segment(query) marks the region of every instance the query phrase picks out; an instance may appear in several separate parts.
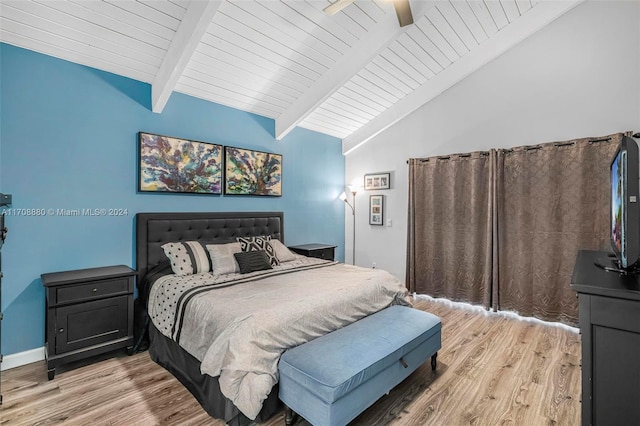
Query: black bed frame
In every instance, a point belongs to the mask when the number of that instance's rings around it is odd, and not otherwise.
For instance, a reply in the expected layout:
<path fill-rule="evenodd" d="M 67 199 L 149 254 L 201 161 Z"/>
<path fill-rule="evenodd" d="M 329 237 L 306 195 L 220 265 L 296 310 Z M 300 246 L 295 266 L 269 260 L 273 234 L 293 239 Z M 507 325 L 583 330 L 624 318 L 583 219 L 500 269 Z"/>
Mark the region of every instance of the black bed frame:
<path fill-rule="evenodd" d="M 236 241 L 237 237 L 270 235 L 274 239 L 284 242 L 283 212 L 198 212 L 196 213 L 137 213 L 136 218 L 136 254 L 137 284 L 140 296 L 145 293 L 141 285 L 148 270 L 162 262 L 167 260 L 161 246 L 168 242 L 192 241 L 197 240 L 209 244 L 222 244 Z M 221 392 L 217 378 L 200 373 L 200 362 L 172 340 L 162 335 L 151 322 L 149 328 L 150 345 L 149 350 L 151 358 L 170 372 L 191 392 L 209 415 L 223 420 L 232 426 L 239 426 L 250 422 Z M 263 407 L 256 420 L 260 422 L 266 420 L 282 408 L 278 395 L 277 384 L 263 403 Z"/>

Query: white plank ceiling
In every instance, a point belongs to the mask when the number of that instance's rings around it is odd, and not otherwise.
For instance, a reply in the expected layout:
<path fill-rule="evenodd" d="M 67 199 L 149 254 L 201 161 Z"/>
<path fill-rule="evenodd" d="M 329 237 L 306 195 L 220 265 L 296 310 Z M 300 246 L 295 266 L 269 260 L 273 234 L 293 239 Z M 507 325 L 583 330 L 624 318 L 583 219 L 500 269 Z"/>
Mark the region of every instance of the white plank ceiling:
<path fill-rule="evenodd" d="M 201 0 L 1 0 L 0 5 L 0 41 L 152 84 L 153 111 L 161 112 L 171 92 L 175 91 L 276 119 L 276 138 L 281 139 L 296 125 L 343 139 L 343 152 L 350 152 L 436 96 L 466 76 L 575 6 L 581 1 L 493 0 L 410 1 L 415 24 L 400 28 L 392 4 L 382 0 L 358 0 L 331 17 L 321 11 L 332 2 L 325 0 L 232 0 L 209 2 Z"/>

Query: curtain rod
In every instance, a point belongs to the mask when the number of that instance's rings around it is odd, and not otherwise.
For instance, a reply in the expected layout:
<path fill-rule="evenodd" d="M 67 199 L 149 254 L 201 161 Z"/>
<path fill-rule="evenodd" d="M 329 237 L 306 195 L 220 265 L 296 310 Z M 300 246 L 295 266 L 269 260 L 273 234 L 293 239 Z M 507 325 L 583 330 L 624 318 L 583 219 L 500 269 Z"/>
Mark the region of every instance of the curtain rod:
<path fill-rule="evenodd" d="M 468 158 L 472 157 L 472 153 L 460 153 L 458 154 L 454 154 L 441 156 L 437 156 L 425 158 L 413 158 L 422 162 L 428 162 L 429 160 L 434 158 L 440 160 L 448 160 L 452 157 L 464 158 Z M 485 157 L 491 153 L 488 151 L 482 151 L 478 154 Z M 406 164 L 409 164 L 409 160 L 406 160 Z"/>
<path fill-rule="evenodd" d="M 441 156 L 435 158 L 442 160 L 450 159 L 451 156 L 466 157 L 471 157 L 470 152 L 465 154 L 453 154 L 450 156 Z M 603 138 L 601 139 L 595 139 L 587 141 L 590 143 L 594 143 L 610 141 L 612 138 Z M 568 146 L 576 143 L 572 141 L 571 142 L 557 143 L 553 145 L 556 147 Z M 536 145 L 525 148 L 526 151 L 541 149 L 541 146 Z M 635 138 L 640 138 L 640 131 L 632 135 Z M 429 161 L 429 158 L 418 158 L 418 160 L 425 162 Z M 503 151 L 508 152 L 512 152 L 514 149 L 502 149 Z M 481 152 L 481 155 L 487 155 L 490 153 L 488 152 Z M 409 160 L 406 160 L 406 164 L 409 164 Z"/>
<path fill-rule="evenodd" d="M 592 143 L 603 142 L 611 140 L 611 138 L 605 138 L 601 139 L 597 139 L 589 140 L 589 143 Z"/>

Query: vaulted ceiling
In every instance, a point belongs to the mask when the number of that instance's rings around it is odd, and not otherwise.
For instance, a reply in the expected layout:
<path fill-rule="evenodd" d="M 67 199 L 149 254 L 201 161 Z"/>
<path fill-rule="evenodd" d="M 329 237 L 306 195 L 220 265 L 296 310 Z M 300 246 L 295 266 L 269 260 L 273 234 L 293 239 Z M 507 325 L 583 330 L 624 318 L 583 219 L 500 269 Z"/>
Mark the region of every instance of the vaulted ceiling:
<path fill-rule="evenodd" d="M 343 139 L 343 152 L 348 153 L 406 116 L 471 73 L 572 8 L 582 0 L 545 1 L 533 0 L 410 0 L 414 24 L 400 28 L 392 3 L 382 0 L 357 0 L 329 17 L 322 10 L 333 2 L 326 0 L 237 0 L 223 1 L 187 0 L 3 0 L 0 4 L 0 41 L 152 84 L 152 109 L 159 114 L 174 91 L 276 119 L 276 139 L 281 139 L 297 125 Z"/>

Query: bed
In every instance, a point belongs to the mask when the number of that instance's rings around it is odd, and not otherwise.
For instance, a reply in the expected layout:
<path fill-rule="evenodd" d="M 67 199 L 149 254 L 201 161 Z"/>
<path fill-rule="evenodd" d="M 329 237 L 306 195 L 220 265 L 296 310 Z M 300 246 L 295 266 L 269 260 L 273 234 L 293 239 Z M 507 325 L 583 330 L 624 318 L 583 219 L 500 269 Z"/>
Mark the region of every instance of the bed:
<path fill-rule="evenodd" d="M 285 350 L 333 331 L 393 304 L 408 304 L 406 287 L 386 272 L 300 256 L 267 270 L 244 274 L 232 273 L 227 275 L 195 274 L 180 278 L 174 274 L 162 246 L 168 243 L 197 241 L 205 245 L 222 245 L 235 242 L 238 237 L 267 237 L 284 242 L 284 218 L 282 212 L 216 213 L 139 213 L 136 217 L 136 264 L 139 295 L 148 311 L 149 351 L 152 359 L 172 373 L 196 398 L 208 414 L 232 425 L 248 424 L 252 420 L 262 422 L 282 408 L 278 399 L 277 368 L 278 357 Z"/>

